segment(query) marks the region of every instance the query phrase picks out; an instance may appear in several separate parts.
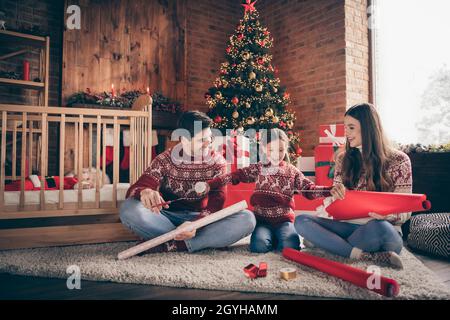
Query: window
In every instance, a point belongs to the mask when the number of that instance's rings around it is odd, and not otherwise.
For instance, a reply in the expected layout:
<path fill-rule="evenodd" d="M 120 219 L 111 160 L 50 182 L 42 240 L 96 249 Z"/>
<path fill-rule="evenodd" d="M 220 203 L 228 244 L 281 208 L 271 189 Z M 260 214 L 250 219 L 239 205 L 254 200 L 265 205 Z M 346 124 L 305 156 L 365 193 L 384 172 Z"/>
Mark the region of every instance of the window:
<path fill-rule="evenodd" d="M 375 103 L 380 113 L 385 129 L 390 139 L 402 143 L 442 144 L 450 141 L 450 0 L 373 0 L 372 5 L 369 9 L 370 25 L 373 33 L 374 89 Z"/>

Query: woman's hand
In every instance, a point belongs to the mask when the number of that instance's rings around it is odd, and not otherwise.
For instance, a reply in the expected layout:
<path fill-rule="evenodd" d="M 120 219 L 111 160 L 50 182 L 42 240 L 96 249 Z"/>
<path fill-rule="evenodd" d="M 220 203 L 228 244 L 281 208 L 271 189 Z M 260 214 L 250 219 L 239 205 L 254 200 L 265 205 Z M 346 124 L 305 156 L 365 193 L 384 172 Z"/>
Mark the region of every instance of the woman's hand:
<path fill-rule="evenodd" d="M 368 215 L 373 218 L 377 220 L 385 220 L 389 222 L 393 222 L 397 220 L 398 219 L 397 215 L 392 214 L 386 215 L 380 215 L 376 213 L 372 212 L 369 212 Z"/>
<path fill-rule="evenodd" d="M 196 236 L 196 229 L 189 230 L 189 227 L 188 230 L 176 236 L 174 239 L 178 241 L 183 240 L 188 240 Z M 180 225 L 178 228 L 181 228 L 187 226 L 193 222 L 187 221 Z"/>
<path fill-rule="evenodd" d="M 342 184 L 336 184 L 330 191 L 330 192 L 334 199 L 339 200 L 340 200 L 344 199 L 346 191 L 346 189 L 344 185 Z"/>
<path fill-rule="evenodd" d="M 160 213 L 160 209 L 164 208 L 166 209 L 170 207 L 167 204 L 162 206 L 155 206 L 157 205 L 165 202 L 165 201 L 161 196 L 158 191 L 157 191 L 150 189 L 145 189 L 141 191 L 140 195 L 140 199 L 144 206 L 145 207 L 150 210 L 156 213 Z"/>

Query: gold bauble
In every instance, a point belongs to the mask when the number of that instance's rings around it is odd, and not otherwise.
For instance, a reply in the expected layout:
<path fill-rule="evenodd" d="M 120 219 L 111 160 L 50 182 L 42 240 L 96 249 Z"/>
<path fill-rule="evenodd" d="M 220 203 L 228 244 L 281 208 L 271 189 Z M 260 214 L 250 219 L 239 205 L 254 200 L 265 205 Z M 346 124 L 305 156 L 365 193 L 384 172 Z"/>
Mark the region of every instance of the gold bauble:
<path fill-rule="evenodd" d="M 220 91 L 218 92 L 216 92 L 215 96 L 217 99 L 221 99 L 222 97 L 222 95 Z"/>
<path fill-rule="evenodd" d="M 222 84 L 224 88 L 227 88 L 228 86 L 228 81 L 226 80 L 222 80 Z"/>
<path fill-rule="evenodd" d="M 260 84 L 256 84 L 258 85 L 255 85 L 255 90 L 258 92 L 262 92 L 263 88 L 264 87 Z"/>
<path fill-rule="evenodd" d="M 276 93 L 278 92 L 278 89 L 277 88 L 273 88 L 273 92 Z"/>
<path fill-rule="evenodd" d="M 272 119 L 273 124 L 274 123 L 278 123 L 279 122 L 279 118 L 276 116 L 275 115 Z"/>
<path fill-rule="evenodd" d="M 248 117 L 246 121 L 247 121 L 247 124 L 252 125 L 255 123 L 255 118 L 253 117 Z"/>
<path fill-rule="evenodd" d="M 236 119 L 239 117 L 239 113 L 236 111 L 235 110 L 232 114 L 232 116 L 235 120 Z"/>
<path fill-rule="evenodd" d="M 249 109 L 250 107 L 251 109 L 251 105 L 248 101 L 246 104 L 245 102 L 245 107 Z"/>
<path fill-rule="evenodd" d="M 249 75 L 249 79 L 255 79 L 256 78 L 256 74 L 254 72 L 250 72 Z"/>
<path fill-rule="evenodd" d="M 269 117 L 273 116 L 274 112 L 272 108 L 268 108 L 265 110 L 265 114 L 268 118 Z"/>
<path fill-rule="evenodd" d="M 242 54 L 242 58 L 245 60 L 251 59 L 250 58 L 250 53 L 249 52 L 245 52 Z"/>
<path fill-rule="evenodd" d="M 293 121 L 289 120 L 288 122 L 287 120 L 287 125 L 289 129 L 293 129 L 292 128 L 294 124 Z"/>

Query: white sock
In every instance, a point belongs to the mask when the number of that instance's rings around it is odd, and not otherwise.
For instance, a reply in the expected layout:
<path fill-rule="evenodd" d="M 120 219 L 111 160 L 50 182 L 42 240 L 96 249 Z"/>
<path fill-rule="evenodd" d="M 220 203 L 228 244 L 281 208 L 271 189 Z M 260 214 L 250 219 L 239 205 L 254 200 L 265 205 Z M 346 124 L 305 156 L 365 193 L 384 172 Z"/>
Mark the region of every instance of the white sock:
<path fill-rule="evenodd" d="M 350 258 L 353 259 L 359 259 L 361 256 L 363 251 L 361 249 L 354 247 L 351 252 L 350 254 Z"/>

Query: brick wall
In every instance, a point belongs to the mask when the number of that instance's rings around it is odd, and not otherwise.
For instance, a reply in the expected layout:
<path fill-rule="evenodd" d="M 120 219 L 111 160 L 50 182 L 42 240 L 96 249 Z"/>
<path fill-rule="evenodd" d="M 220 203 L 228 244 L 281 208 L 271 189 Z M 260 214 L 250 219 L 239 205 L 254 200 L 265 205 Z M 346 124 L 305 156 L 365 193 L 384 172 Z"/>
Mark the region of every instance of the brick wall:
<path fill-rule="evenodd" d="M 229 37 L 233 34 L 236 26 L 242 16 L 242 12 L 239 0 L 225 1 L 218 1 L 212 2 L 208 0 L 187 0 L 187 29 L 186 33 L 187 45 L 187 90 L 186 94 L 187 98 L 186 104 L 188 109 L 196 109 L 204 111 L 208 110 L 204 97 L 204 93 L 211 87 L 215 78 L 217 77 L 220 64 L 225 61 L 225 51 Z"/>

